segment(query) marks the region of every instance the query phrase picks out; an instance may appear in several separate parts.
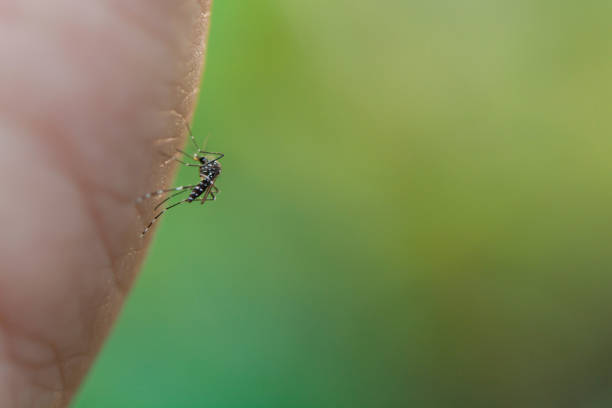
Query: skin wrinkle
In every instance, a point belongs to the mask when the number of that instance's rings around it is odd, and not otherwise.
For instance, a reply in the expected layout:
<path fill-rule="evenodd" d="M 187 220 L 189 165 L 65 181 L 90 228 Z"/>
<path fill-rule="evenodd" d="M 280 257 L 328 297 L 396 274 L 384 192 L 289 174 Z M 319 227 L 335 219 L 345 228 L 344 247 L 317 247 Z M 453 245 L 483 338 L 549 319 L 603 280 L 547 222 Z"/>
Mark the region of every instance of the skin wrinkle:
<path fill-rule="evenodd" d="M 60 395 L 68 391 L 66 375 L 65 374 L 63 361 L 61 355 L 56 347 L 52 344 L 50 344 L 54 354 L 56 367 L 58 368 L 60 381 L 60 386 L 59 390 L 54 391 L 60 391 Z"/>
<path fill-rule="evenodd" d="M 151 61 L 141 58 L 130 59 L 124 48 L 113 46 L 118 58 L 133 62 L 114 69 L 140 73 L 134 64 L 167 61 L 169 69 L 161 74 L 146 73 L 157 79 L 153 83 L 140 79 L 122 78 L 126 85 L 114 84 L 120 87 L 131 86 L 154 89 L 142 92 L 112 93 L 114 88 L 108 86 L 113 77 L 92 82 L 96 75 L 81 75 L 89 69 L 86 53 L 82 62 L 69 52 L 74 34 L 68 30 L 63 42 L 48 47 L 51 40 L 46 37 L 38 46 L 46 49 L 45 58 L 58 58 L 70 66 L 54 63 L 54 72 L 64 72 L 64 77 L 75 81 L 72 86 L 80 87 L 77 96 L 65 90 L 55 98 L 49 98 L 57 86 L 40 86 L 49 84 L 48 79 L 34 79 L 24 91 L 16 84 L 0 100 L 0 109 L 28 137 L 35 136 L 53 167 L 44 170 L 55 172 L 73 186 L 69 206 L 60 213 L 65 215 L 73 208 L 89 221 L 84 230 L 94 235 L 99 244 L 88 243 L 95 254 L 83 269 L 83 278 L 97 275 L 96 282 L 109 282 L 88 290 L 96 296 L 77 296 L 59 310 L 72 311 L 75 304 L 80 328 L 70 330 L 81 337 L 81 343 L 74 343 L 74 336 L 67 342 L 65 336 L 49 336 L 47 329 L 27 321 L 23 330 L 0 317 L 0 331 L 8 337 L 28 336 L 52 348 L 54 357 L 49 366 L 58 368 L 58 374 L 52 374 L 43 364 L 36 368 L 14 357 L 0 362 L 1 369 L 12 363 L 20 367 L 12 369 L 14 381 L 23 383 L 19 390 L 9 389 L 14 401 L 30 406 L 66 406 L 101 345 L 143 258 L 148 240 L 139 240 L 140 224 L 151 215 L 152 204 L 142 207 L 135 206 L 136 189 L 154 190 L 166 186 L 177 165 L 161 167 L 151 156 L 157 141 L 164 141 L 164 146 L 178 147 L 186 143 L 184 126 L 175 123 L 170 132 L 179 136 L 168 137 L 168 132 L 142 118 L 135 119 L 129 115 L 131 110 L 148 110 L 145 118 L 163 113 L 159 107 L 169 108 L 184 120 L 192 110 L 197 94 L 204 50 L 204 39 L 207 28 L 210 2 L 183 1 L 185 13 L 189 14 L 189 5 L 198 4 L 207 6 L 205 12 L 199 11 L 177 35 L 176 44 L 168 37 L 147 42 L 146 37 L 155 35 L 143 27 L 140 21 L 126 19 L 122 24 L 128 34 L 141 39 L 129 44 L 151 44 L 154 56 Z M 165 10 L 173 8 L 172 2 L 157 0 L 149 3 L 148 8 L 158 8 L 165 24 Z M 102 117 L 75 116 L 68 112 L 83 111 L 103 112 Z M 102 2 L 115 18 L 121 13 L 112 14 L 116 4 L 129 2 L 107 0 Z M 85 36 L 74 39 L 80 42 L 78 50 L 88 46 L 92 39 Z M 45 24 L 32 24 L 32 31 L 42 34 L 49 26 Z M 62 390 L 52 389 L 53 380 L 46 375 L 58 375 Z M 123 166 L 109 172 L 108 157 Z M 126 174 L 130 174 L 129 183 L 113 183 Z M 0 68 L 0 81 L 19 74 L 16 70 L 7 77 Z M 80 29 L 87 33 L 87 20 L 79 21 Z M 95 140 L 96 151 L 90 151 L 87 143 Z M 7 104 L 13 95 L 21 95 L 15 103 Z M 186 55 L 190 56 L 185 64 L 176 63 Z M 102 47 L 94 51 L 102 55 L 107 50 Z M 205 15 L 207 21 L 193 22 Z M 139 106 L 136 100 L 144 101 L 146 106 Z M 142 143 L 149 145 L 142 154 Z M 181 23 L 184 17 L 178 16 L 175 21 Z M 68 0 L 61 0 L 59 4 L 70 4 Z M 122 101 L 116 95 L 128 95 Z M 0 304 L 0 313 L 8 312 Z M 33 40 L 22 40 L 25 46 Z M 180 79 L 171 85 L 173 77 Z M 31 106 L 30 99 L 38 100 Z M 74 286 L 84 283 L 79 279 Z M 19 58 L 13 64 L 19 66 Z M 121 215 L 109 219 L 115 213 Z"/>
<path fill-rule="evenodd" d="M 85 192 L 99 187 L 90 181 L 83 180 L 83 172 L 79 171 L 78 165 L 72 165 L 70 158 L 76 156 L 77 152 L 68 144 L 59 144 L 56 142 L 57 138 L 41 138 L 47 152 L 55 152 L 55 169 L 68 180 L 72 180 L 83 204 L 81 207 L 89 213 L 92 224 L 98 233 L 103 248 L 104 248 L 107 259 L 101 266 L 101 270 L 107 267 L 111 270 L 111 276 L 116 288 L 122 292 L 114 265 L 115 254 L 113 254 L 109 243 L 110 237 L 106 234 L 97 214 L 89 199 L 90 195 Z M 109 195 L 112 199 L 126 203 L 130 202 L 127 197 L 125 199 L 119 192 L 111 193 L 114 189 L 110 187 L 100 191 Z M 45 132 L 49 134 L 52 129 L 48 127 Z M 126 288 L 123 292 L 128 292 Z"/>
<path fill-rule="evenodd" d="M 17 325 L 8 323 L 0 314 L 0 330 L 4 333 L 10 333 L 13 335 L 8 337 L 18 337 L 15 335 L 20 334 L 20 339 L 25 337 L 35 341 L 42 346 L 47 346 L 51 351 L 53 358 L 47 361 L 35 362 L 25 360 L 17 356 L 14 343 L 10 342 L 6 345 L 6 359 L 3 364 L 11 363 L 25 369 L 29 374 L 28 383 L 52 394 L 55 394 L 59 404 L 62 399 L 62 395 L 66 389 L 66 381 L 64 373 L 62 360 L 59 351 L 53 344 L 38 336 L 28 333 Z M 38 381 L 32 379 L 35 373 L 43 369 L 52 367 L 57 368 L 57 373 L 60 385 L 56 388 L 43 384 Z M 12 397 L 17 400 L 16 396 Z"/>
<path fill-rule="evenodd" d="M 130 287 L 123 287 L 120 283 L 119 272 L 115 267 L 115 261 L 117 254 L 114 254 L 110 242 L 111 238 L 106 231 L 103 223 L 95 206 L 89 197 L 92 195 L 86 193 L 88 186 L 86 182 L 80 179 L 78 172 L 72 172 L 73 179 L 78 191 L 80 192 L 80 198 L 83 202 L 83 206 L 90 216 L 93 225 L 100 239 L 100 241 L 107 257 L 108 266 L 114 287 L 123 298 L 126 294 Z"/>
<path fill-rule="evenodd" d="M 175 143 L 180 139 L 177 137 L 171 137 L 167 138 L 159 139 L 153 142 L 157 146 L 169 143 Z"/>
<path fill-rule="evenodd" d="M 54 363 L 59 370 L 61 381 L 66 392 L 70 395 L 75 391 L 77 385 L 66 387 L 67 381 L 64 367 L 73 359 L 82 356 L 86 356 L 90 361 L 92 356 L 99 346 L 94 343 L 96 342 L 88 341 L 84 344 L 88 344 L 94 348 L 88 351 L 66 354 L 61 352 L 55 345 L 55 341 L 42 336 L 31 333 L 27 334 L 22 329 L 23 335 L 24 335 L 34 339 L 37 339 L 42 343 L 47 345 L 52 348 L 54 356 L 55 356 Z M 91 321 L 91 316 L 81 313 L 81 327 L 87 328 L 87 322 Z M 7 324 L 4 324 L 4 333 L 11 333 L 20 332 L 16 325 L 11 327 L 7 330 Z M 101 267 L 95 269 L 100 272 L 103 272 L 105 268 Z M 19 366 L 29 368 L 24 363 Z M 93 339 L 93 335 L 89 337 Z M 94 310 L 93 314 L 96 314 Z"/>

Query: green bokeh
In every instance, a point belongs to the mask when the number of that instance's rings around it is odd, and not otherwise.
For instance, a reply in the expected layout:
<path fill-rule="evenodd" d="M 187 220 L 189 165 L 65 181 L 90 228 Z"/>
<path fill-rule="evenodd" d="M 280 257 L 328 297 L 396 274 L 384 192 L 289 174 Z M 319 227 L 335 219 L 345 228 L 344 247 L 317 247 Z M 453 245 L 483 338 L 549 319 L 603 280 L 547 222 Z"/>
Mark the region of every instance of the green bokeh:
<path fill-rule="evenodd" d="M 206 72 L 193 130 L 201 139 L 210 132 L 208 148 L 226 153 L 218 200 L 205 208 L 181 207 L 162 221 L 148 259 L 119 322 L 74 406 L 79 407 L 600 407 L 612 405 L 612 300 L 612 131 L 612 2 L 494 1 L 359 1 L 297 0 L 217 1 L 214 6 Z M 194 172 L 180 172 L 178 184 L 191 180 Z"/>

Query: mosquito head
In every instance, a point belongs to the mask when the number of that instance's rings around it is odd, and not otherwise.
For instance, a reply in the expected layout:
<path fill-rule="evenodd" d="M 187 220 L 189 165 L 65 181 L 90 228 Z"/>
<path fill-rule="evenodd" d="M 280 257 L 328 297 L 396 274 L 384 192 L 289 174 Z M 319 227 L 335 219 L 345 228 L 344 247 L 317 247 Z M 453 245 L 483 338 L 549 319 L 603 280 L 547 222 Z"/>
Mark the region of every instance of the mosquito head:
<path fill-rule="evenodd" d="M 202 156 L 197 159 L 204 165 L 208 164 L 209 160 L 205 157 Z"/>

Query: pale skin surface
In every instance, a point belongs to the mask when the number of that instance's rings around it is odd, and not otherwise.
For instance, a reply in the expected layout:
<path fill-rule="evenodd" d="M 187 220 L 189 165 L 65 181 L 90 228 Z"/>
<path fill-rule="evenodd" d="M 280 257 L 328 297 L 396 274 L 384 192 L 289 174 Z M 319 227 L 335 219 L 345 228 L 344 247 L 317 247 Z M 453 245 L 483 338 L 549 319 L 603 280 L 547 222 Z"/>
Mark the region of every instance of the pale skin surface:
<path fill-rule="evenodd" d="M 135 197 L 168 185 L 175 164 L 163 165 L 162 152 L 171 152 L 184 143 L 185 130 L 182 120 L 190 118 L 199 85 L 209 18 L 210 0 L 2 0 L 0 6 L 0 183 L 3 193 L 0 202 L 0 402 L 0 407 L 66 407 L 90 368 L 121 307 L 138 270 L 153 230 L 142 240 L 139 234 L 152 216 L 152 204 L 135 205 Z"/>

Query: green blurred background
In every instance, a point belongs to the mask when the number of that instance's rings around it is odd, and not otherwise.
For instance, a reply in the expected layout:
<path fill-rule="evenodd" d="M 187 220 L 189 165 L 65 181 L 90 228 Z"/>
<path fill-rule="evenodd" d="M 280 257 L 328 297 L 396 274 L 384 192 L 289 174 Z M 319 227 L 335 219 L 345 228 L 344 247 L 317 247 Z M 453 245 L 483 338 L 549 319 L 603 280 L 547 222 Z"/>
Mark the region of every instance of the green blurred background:
<path fill-rule="evenodd" d="M 215 1 L 205 77 L 193 129 L 200 140 L 210 132 L 209 149 L 225 152 L 219 199 L 205 208 L 181 208 L 163 219 L 143 272 L 114 332 L 74 405 L 82 407 L 612 407 L 612 135 L 612 2 L 497 1 L 363 1 L 293 0 Z M 193 179 L 188 168 L 179 174 L 179 184 Z"/>

